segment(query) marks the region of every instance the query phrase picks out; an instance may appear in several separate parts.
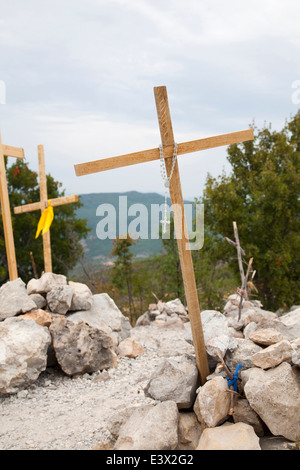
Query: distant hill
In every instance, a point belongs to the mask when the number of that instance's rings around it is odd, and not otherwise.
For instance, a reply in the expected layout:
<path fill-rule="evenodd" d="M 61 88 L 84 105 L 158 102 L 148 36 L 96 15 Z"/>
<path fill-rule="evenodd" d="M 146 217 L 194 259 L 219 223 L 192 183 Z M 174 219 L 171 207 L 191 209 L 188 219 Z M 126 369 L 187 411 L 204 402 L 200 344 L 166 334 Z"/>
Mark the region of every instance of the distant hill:
<path fill-rule="evenodd" d="M 158 236 L 159 230 L 159 220 L 161 220 L 162 216 L 151 219 L 151 205 L 155 204 L 159 206 L 164 204 L 164 196 L 156 193 L 142 193 L 133 191 L 122 193 L 93 193 L 80 195 L 80 202 L 84 205 L 77 210 L 77 216 L 83 219 L 87 219 L 87 224 L 91 229 L 87 239 L 83 240 L 85 251 L 85 257 L 84 262 L 93 266 L 105 264 L 111 260 L 110 254 L 113 246 L 111 239 L 102 240 L 97 237 L 97 225 L 103 221 L 101 225 L 105 225 L 104 220 L 107 216 L 108 212 L 102 211 L 102 215 L 97 215 L 97 209 L 100 205 L 105 210 L 104 204 L 110 204 L 106 207 L 112 214 L 115 210 L 116 222 L 116 236 L 120 235 L 119 231 L 120 211 L 123 216 L 126 211 L 126 207 L 125 203 L 127 202 L 127 212 L 130 208 L 134 215 L 128 216 L 128 224 L 125 231 L 121 226 L 121 233 L 127 233 L 131 223 L 137 225 L 136 230 L 141 231 L 141 226 L 137 224 L 140 213 L 139 211 L 135 213 L 134 209 L 142 209 L 137 206 L 132 205 L 141 203 L 144 207 L 143 212 L 148 215 L 148 239 L 140 239 L 132 249 L 133 253 L 140 258 L 146 258 L 160 252 L 162 248 L 162 243 L 161 239 L 151 239 L 151 233 Z M 144 228 L 147 229 L 145 218 L 141 220 Z M 104 230 L 107 231 L 107 225 Z M 125 218 L 121 217 L 122 221 Z M 170 206 L 170 199 L 168 203 Z"/>

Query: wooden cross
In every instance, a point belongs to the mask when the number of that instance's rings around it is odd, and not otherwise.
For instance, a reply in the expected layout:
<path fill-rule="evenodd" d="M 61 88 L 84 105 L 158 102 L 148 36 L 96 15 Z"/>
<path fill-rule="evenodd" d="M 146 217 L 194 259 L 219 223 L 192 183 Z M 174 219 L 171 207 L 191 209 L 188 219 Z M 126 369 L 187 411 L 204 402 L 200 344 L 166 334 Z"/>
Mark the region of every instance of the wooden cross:
<path fill-rule="evenodd" d="M 209 373 L 208 363 L 201 320 L 200 309 L 191 254 L 189 247 L 189 241 L 185 235 L 177 238 L 178 248 L 186 298 L 191 326 L 197 364 L 200 375 L 201 383 L 204 384 Z M 75 171 L 77 176 L 85 175 L 107 170 L 149 161 L 158 160 L 160 156 L 159 148 L 144 151 L 75 165 Z M 174 138 L 166 87 L 155 87 L 154 92 L 161 136 L 167 173 L 168 176 L 171 170 L 174 147 Z M 228 145 L 244 141 L 253 140 L 253 129 L 242 131 L 178 144 L 177 151 L 178 155 L 225 145 Z M 175 234 L 187 234 L 183 200 L 178 165 L 177 161 L 169 187 L 174 219 Z"/>
<path fill-rule="evenodd" d="M 38 145 L 38 157 L 39 171 L 40 193 L 40 201 L 35 203 L 18 206 L 14 208 L 14 213 L 18 214 L 35 211 L 36 210 L 41 210 L 41 212 L 48 207 L 48 203 L 47 180 L 45 168 L 44 149 L 43 145 Z M 52 272 L 52 263 L 51 248 L 50 229 L 47 232 L 43 234 L 43 242 L 44 264 L 44 272 Z M 77 202 L 79 197 L 76 195 L 70 195 L 72 196 L 58 197 L 60 198 L 51 199 L 50 205 L 54 207 L 67 204 Z"/>
<path fill-rule="evenodd" d="M 10 281 L 17 279 L 18 275 L 16 258 L 12 223 L 8 191 L 4 158 L 8 156 L 23 159 L 24 157 L 24 149 L 5 145 L 1 142 L 1 134 L 0 136 L 0 198 L 5 242 L 9 275 Z"/>

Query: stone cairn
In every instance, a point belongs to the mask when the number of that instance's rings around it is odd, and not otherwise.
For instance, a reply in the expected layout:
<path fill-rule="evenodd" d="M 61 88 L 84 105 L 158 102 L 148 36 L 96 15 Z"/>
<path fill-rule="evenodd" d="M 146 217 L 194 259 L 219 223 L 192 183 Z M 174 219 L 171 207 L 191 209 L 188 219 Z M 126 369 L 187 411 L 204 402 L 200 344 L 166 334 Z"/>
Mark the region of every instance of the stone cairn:
<path fill-rule="evenodd" d="M 282 315 L 264 310 L 259 301 L 243 301 L 241 316 L 239 320 L 239 295 L 233 294 L 228 298 L 223 311 L 207 310 L 200 312 L 211 373 L 203 386 L 199 386 L 199 377 L 194 354 L 179 353 L 163 358 L 144 388 L 144 395 L 153 399 L 153 404 L 133 406 L 113 415 L 110 422 L 111 441 L 99 444 L 98 449 L 133 450 L 149 449 L 154 450 L 223 450 L 260 450 L 260 437 L 268 433 L 274 436 L 282 436 L 294 445 L 300 440 L 300 306 L 293 306 L 289 312 Z M 143 347 L 135 338 L 141 338 L 144 330 L 147 338 L 156 332 L 167 332 L 169 327 L 183 335 L 185 344 L 193 344 L 188 312 L 179 299 L 149 305 L 148 311 L 139 318 L 134 328 L 106 293 L 93 295 L 86 285 L 69 281 L 62 275 L 46 273 L 39 279 L 32 279 L 27 285 L 20 279 L 6 283 L 0 289 L 0 395 L 14 394 L 32 384 L 47 367 L 59 366 L 66 375 L 90 374 L 117 366 L 119 356 L 133 358 L 143 354 Z"/>

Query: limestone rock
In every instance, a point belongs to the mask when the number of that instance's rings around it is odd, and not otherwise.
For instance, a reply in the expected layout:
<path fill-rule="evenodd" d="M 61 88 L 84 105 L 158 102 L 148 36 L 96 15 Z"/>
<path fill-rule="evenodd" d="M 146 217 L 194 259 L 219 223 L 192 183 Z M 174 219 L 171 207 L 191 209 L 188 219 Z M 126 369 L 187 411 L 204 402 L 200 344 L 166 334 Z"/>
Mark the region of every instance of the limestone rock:
<path fill-rule="evenodd" d="M 292 341 L 300 337 L 300 324 L 296 323 L 292 324 L 286 324 L 280 319 L 271 319 L 263 318 L 258 324 L 259 329 L 275 329 L 280 333 L 281 333 L 284 338 L 290 341 Z"/>
<path fill-rule="evenodd" d="M 228 385 L 227 380 L 221 377 L 216 377 L 205 383 L 199 390 L 194 406 L 194 411 L 200 423 L 204 423 L 208 427 L 214 427 L 227 418 L 230 407 L 230 395 L 228 392 Z"/>
<path fill-rule="evenodd" d="M 41 294 L 45 294 L 49 292 L 54 288 L 64 286 L 67 284 L 66 276 L 47 272 L 43 274 L 39 279 L 32 279 L 28 282 L 27 286 L 27 290 L 28 294 L 34 294 L 38 293 Z"/>
<path fill-rule="evenodd" d="M 175 313 L 183 315 L 187 315 L 187 311 L 185 307 L 182 303 L 180 299 L 177 298 L 177 299 L 166 302 L 165 306 L 169 309 Z"/>
<path fill-rule="evenodd" d="M 66 314 L 70 308 L 72 300 L 73 294 L 73 289 L 69 286 L 61 286 L 53 288 L 52 290 L 48 292 L 46 297 L 48 306 L 53 313 L 62 314 Z"/>
<path fill-rule="evenodd" d="M 79 323 L 67 320 L 66 316 L 57 315 L 53 320 L 49 328 L 53 341 L 53 345 L 58 363 L 66 374 L 71 376 L 78 374 L 91 373 L 116 365 L 116 355 L 113 350 L 113 342 L 111 337 L 104 331 L 98 328 L 94 328 L 83 322 Z"/>
<path fill-rule="evenodd" d="M 197 418 L 196 414 L 193 412 L 179 412 L 178 435 L 178 445 L 176 450 L 196 450 L 202 431 L 202 427 Z"/>
<path fill-rule="evenodd" d="M 226 423 L 221 426 L 204 430 L 200 438 L 197 450 L 261 450 L 258 437 L 255 433 L 252 427 L 245 423 L 239 422 L 240 423 L 232 424 Z"/>
<path fill-rule="evenodd" d="M 77 282 L 69 281 L 69 285 L 73 290 L 73 295 L 71 304 L 70 309 L 70 311 L 81 311 L 81 310 L 85 311 L 91 309 L 93 304 L 93 296 L 91 291 L 88 286 L 82 283 Z"/>
<path fill-rule="evenodd" d="M 39 309 L 22 315 L 17 316 L 19 317 L 17 318 L 22 318 L 26 320 L 33 320 L 39 325 L 45 327 L 49 327 L 52 321 L 52 318 L 49 312 L 46 311 L 41 309 Z"/>
<path fill-rule="evenodd" d="M 283 340 L 284 338 L 280 332 L 279 332 L 275 329 L 269 328 L 271 329 L 265 328 L 267 329 L 257 329 L 249 335 L 249 339 L 258 344 L 268 346 L 275 344 Z"/>
<path fill-rule="evenodd" d="M 44 296 L 40 294 L 30 294 L 29 296 L 31 300 L 33 300 L 35 302 L 37 309 L 42 309 L 47 306 L 47 302 Z"/>
<path fill-rule="evenodd" d="M 0 323 L 0 393 L 7 394 L 15 393 L 31 384 L 37 379 L 41 372 L 45 370 L 47 365 L 47 351 L 51 341 L 51 337 L 47 328 L 40 326 L 35 321 L 27 321 L 17 317 L 8 318 Z"/>
<path fill-rule="evenodd" d="M 144 351 L 142 345 L 134 340 L 134 339 L 129 337 L 122 340 L 117 349 L 117 352 L 119 356 L 124 357 L 134 358 L 141 354 L 143 354 Z"/>
<path fill-rule="evenodd" d="M 136 320 L 135 327 L 142 326 L 149 326 L 150 324 L 150 316 L 148 311 L 143 314 Z"/>
<path fill-rule="evenodd" d="M 296 365 L 300 366 L 300 338 L 299 338 L 291 343 L 293 349 L 292 358 L 292 363 Z"/>
<path fill-rule="evenodd" d="M 199 375 L 195 360 L 190 357 L 181 356 L 179 357 L 165 359 L 158 368 L 152 375 L 144 390 L 146 396 L 148 396 L 156 400 L 165 401 L 170 400 L 177 403 L 178 409 L 189 408 L 193 405 L 196 395 L 196 390 L 199 383 Z"/>
<path fill-rule="evenodd" d="M 264 370 L 256 367 L 249 370 L 249 376 L 244 388 L 245 395 L 252 407 L 268 427 L 273 435 L 281 435 L 293 441 L 300 440 L 300 371 L 295 367 L 293 369 L 289 363 L 283 363 L 278 366 L 268 370 Z"/>
<path fill-rule="evenodd" d="M 154 406 L 150 405 L 137 408 L 130 416 L 128 420 L 121 426 L 118 438 L 115 445 L 115 450 L 172 450 L 176 449 L 178 442 L 178 426 L 179 414 L 176 403 L 169 401 L 165 401 Z"/>
<path fill-rule="evenodd" d="M 228 324 L 227 320 L 225 316 L 219 312 L 214 310 L 206 310 L 201 312 L 201 319 L 203 330 L 204 337 L 205 341 L 205 345 L 210 339 L 220 336 L 225 335 L 229 337 L 230 333 L 228 329 Z"/>
<path fill-rule="evenodd" d="M 1 286 L 0 291 L 0 321 L 10 317 L 12 317 L 20 313 L 25 313 L 34 309 L 36 309 L 36 305 L 34 301 L 28 296 L 26 289 L 25 283 L 19 278 L 15 279 L 17 280 L 9 281 Z"/>
<path fill-rule="evenodd" d="M 265 369 L 271 368 L 276 366 L 283 362 L 290 362 L 292 358 L 293 349 L 289 341 L 283 340 L 266 348 L 258 352 L 252 356 L 252 365 Z"/>
<path fill-rule="evenodd" d="M 243 332 L 244 339 L 249 339 L 249 337 L 252 333 L 256 331 L 258 327 L 257 323 L 252 321 L 253 322 L 248 323 L 244 329 Z"/>
<path fill-rule="evenodd" d="M 235 423 L 242 422 L 252 426 L 257 436 L 261 437 L 265 435 L 266 430 L 266 426 L 257 414 L 251 407 L 247 399 L 243 398 L 236 398 L 234 406 L 233 419 Z"/>
<path fill-rule="evenodd" d="M 260 346 L 254 343 L 250 339 L 235 338 L 236 343 L 237 347 L 234 349 L 228 349 L 228 350 L 225 356 L 225 361 L 230 370 L 234 372 L 237 366 L 241 363 L 243 370 L 252 367 L 252 356 L 263 349 Z"/>

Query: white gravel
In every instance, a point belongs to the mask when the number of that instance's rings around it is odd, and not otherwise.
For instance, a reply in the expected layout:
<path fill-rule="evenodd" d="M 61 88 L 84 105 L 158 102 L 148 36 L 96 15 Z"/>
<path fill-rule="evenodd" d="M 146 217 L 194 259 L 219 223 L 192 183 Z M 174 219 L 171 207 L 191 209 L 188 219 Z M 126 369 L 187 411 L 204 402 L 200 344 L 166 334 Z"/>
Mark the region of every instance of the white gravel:
<path fill-rule="evenodd" d="M 193 348 L 185 339 L 190 333 L 190 323 L 184 323 L 184 329 L 155 327 L 156 326 L 133 328 L 131 336 L 142 344 L 144 348 L 144 353 L 135 359 L 118 358 L 118 368 L 111 368 L 106 371 L 89 374 L 75 378 L 68 377 L 58 369 L 48 369 L 42 373 L 36 382 L 27 389 L 10 396 L 0 396 L 0 450 L 89 450 L 99 443 L 109 439 L 110 434 L 107 428 L 110 418 L 115 412 L 120 411 L 129 406 L 154 402 L 155 401 L 145 396 L 143 390 L 151 374 L 163 358 L 180 355 L 185 353 L 194 354 Z"/>

